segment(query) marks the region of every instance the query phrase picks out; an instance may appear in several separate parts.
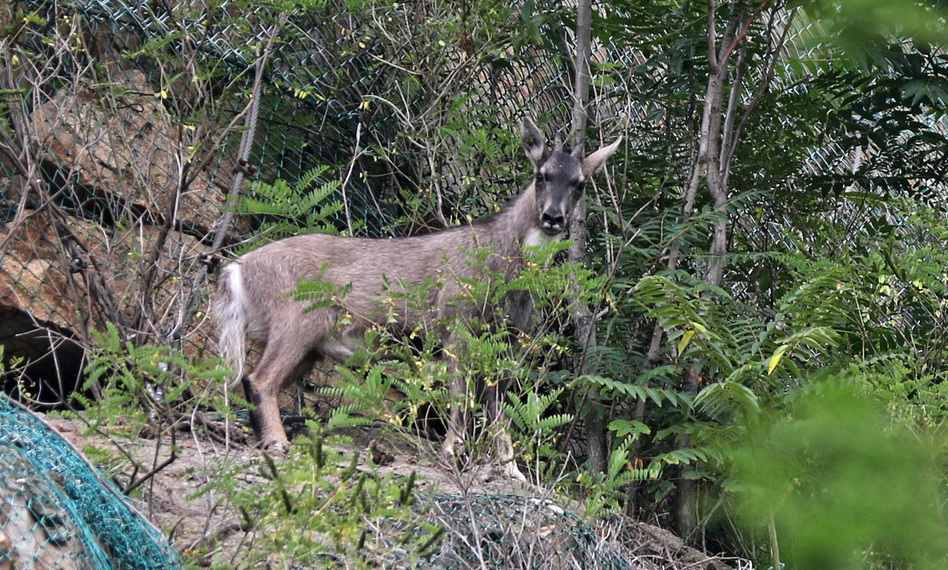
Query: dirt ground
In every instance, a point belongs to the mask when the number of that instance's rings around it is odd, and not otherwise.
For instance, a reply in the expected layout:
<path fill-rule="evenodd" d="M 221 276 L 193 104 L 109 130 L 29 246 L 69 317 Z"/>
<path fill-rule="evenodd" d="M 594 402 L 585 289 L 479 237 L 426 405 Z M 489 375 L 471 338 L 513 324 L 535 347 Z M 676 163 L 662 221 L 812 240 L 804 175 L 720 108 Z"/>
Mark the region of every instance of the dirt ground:
<path fill-rule="evenodd" d="M 222 564 L 239 566 L 251 538 L 241 528 L 239 514 L 231 509 L 223 496 L 204 487 L 227 466 L 247 466 L 239 480 L 248 484 L 262 480 L 259 470 L 260 452 L 243 442 L 224 442 L 180 431 L 176 436 L 177 457 L 143 484 L 132 500 L 135 506 L 171 539 L 176 548 L 187 555 L 196 556 L 200 565 Z M 359 429 L 350 431 L 352 451 L 359 450 L 362 457 L 372 456 L 380 475 L 417 473 L 417 494 L 466 497 L 510 495 L 553 502 L 548 492 L 541 487 L 507 478 L 496 469 L 476 465 L 461 469 L 440 464 L 431 444 L 406 436 L 382 437 L 377 429 Z M 647 570 L 663 568 L 700 569 L 751 568 L 745 564 L 714 558 L 686 546 L 671 533 L 654 526 L 617 517 L 595 527 L 601 540 L 610 543 L 636 568 Z M 104 436 L 86 434 L 81 422 L 46 416 L 48 422 L 80 450 L 115 447 L 116 442 L 145 467 L 143 473 L 167 459 L 170 451 L 166 442 L 156 450 L 156 439 L 112 440 Z M 565 503 L 561 497 L 555 501 L 567 510 L 578 512 L 581 505 Z"/>

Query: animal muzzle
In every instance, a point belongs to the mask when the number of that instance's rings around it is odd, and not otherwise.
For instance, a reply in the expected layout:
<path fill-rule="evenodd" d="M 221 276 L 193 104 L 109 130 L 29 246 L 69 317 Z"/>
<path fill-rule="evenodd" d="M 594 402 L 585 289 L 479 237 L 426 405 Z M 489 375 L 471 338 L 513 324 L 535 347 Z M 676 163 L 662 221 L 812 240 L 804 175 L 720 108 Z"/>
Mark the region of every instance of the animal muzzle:
<path fill-rule="evenodd" d="M 562 212 L 558 211 L 548 210 L 541 215 L 541 229 L 549 235 L 555 235 L 563 232 L 566 227 L 566 219 Z"/>

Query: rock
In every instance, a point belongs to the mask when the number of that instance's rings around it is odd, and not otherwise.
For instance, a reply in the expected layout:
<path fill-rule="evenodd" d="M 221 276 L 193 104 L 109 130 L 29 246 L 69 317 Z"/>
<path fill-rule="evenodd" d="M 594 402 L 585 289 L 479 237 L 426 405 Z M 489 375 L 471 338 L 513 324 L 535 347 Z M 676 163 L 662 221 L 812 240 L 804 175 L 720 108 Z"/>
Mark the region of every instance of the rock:
<path fill-rule="evenodd" d="M 42 212 L 28 211 L 29 219 L 17 229 L 0 226 L 0 243 L 10 238 L 0 257 L 0 310 L 14 308 L 28 313 L 41 322 L 72 330 L 81 329 L 81 321 L 94 318 L 84 312 L 89 293 L 79 271 L 71 263 L 49 216 Z M 148 257 L 160 236 L 161 228 L 143 224 L 109 231 L 92 222 L 69 217 L 65 223 L 69 231 L 87 250 L 104 283 L 111 292 L 123 317 L 130 320 L 137 313 L 146 293 L 142 289 L 142 276 L 149 261 Z M 206 248 L 194 238 L 181 232 L 171 231 L 158 258 L 154 282 L 158 287 L 153 300 L 158 315 L 165 314 L 179 297 L 191 289 L 182 279 L 193 272 Z"/>
<path fill-rule="evenodd" d="M 206 236 L 220 216 L 225 200 L 224 188 L 230 185 L 232 168 L 221 166 L 216 179 L 207 172 L 200 172 L 175 206 L 176 191 L 184 157 L 178 155 L 189 152 L 190 146 L 208 142 L 194 139 L 193 129 L 175 122 L 162 103 L 161 93 L 152 87 L 140 71 L 114 71 L 111 82 L 83 83 L 61 89 L 54 97 L 33 112 L 32 119 L 46 158 L 75 177 L 79 185 L 104 195 L 113 216 L 120 210 L 132 209 L 144 212 L 151 223 L 159 222 L 175 207 L 178 221 L 194 235 Z M 125 204 L 115 204 L 115 198 L 122 200 Z"/>
<path fill-rule="evenodd" d="M 47 214 L 28 210 L 26 221 L 15 230 L 11 225 L 0 226 L 0 244 L 5 244 L 0 251 L 0 313 L 19 310 L 29 314 L 39 323 L 52 324 L 63 329 L 74 329 L 77 324 L 77 309 L 69 303 L 71 289 L 69 275 L 65 268 L 61 246 Z"/>
<path fill-rule="evenodd" d="M 103 315 L 90 314 L 90 295 L 82 273 L 72 266 L 50 217 L 45 212 L 27 211 L 28 219 L 15 230 L 11 224 L 0 226 L 0 243 L 6 243 L 0 254 L 0 343 L 9 343 L 9 351 L 34 360 L 49 350 L 49 340 L 42 327 L 50 327 L 56 336 L 85 338 L 88 331 L 104 328 Z M 142 274 L 148 262 L 148 256 L 159 238 L 160 228 L 143 224 L 109 231 L 88 220 L 68 218 L 66 224 L 69 231 L 87 250 L 103 282 L 112 295 L 122 318 L 129 322 L 138 314 L 145 296 L 142 286 Z M 179 302 L 192 291 L 186 277 L 193 274 L 206 248 L 194 238 L 181 232 L 171 231 L 158 258 L 153 295 L 154 312 L 161 321 L 156 327 L 166 326 L 174 318 Z M 213 328 L 206 318 L 206 307 L 201 307 L 195 325 L 188 330 L 183 343 L 186 354 L 195 356 L 214 351 Z M 23 333 L 40 329 L 32 343 Z M 38 375 L 46 378 L 57 377 L 56 370 Z"/>

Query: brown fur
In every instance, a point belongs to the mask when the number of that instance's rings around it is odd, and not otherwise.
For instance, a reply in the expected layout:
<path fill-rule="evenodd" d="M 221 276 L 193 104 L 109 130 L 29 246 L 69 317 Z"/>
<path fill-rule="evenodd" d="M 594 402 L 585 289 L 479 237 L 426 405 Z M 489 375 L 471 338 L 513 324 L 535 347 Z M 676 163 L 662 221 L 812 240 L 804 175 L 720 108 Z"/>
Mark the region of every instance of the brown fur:
<path fill-rule="evenodd" d="M 524 147 L 536 166 L 535 179 L 507 209 L 489 219 L 427 235 L 396 239 L 347 238 L 324 235 L 297 236 L 274 242 L 243 256 L 225 268 L 214 307 L 221 332 L 221 348 L 239 374 L 243 374 L 244 335 L 266 346 L 256 368 L 245 383 L 249 398 L 255 405 L 253 420 L 263 446 L 286 444 L 287 438 L 278 414 L 277 395 L 286 382 L 306 372 L 316 359 L 326 357 L 344 361 L 359 344 L 367 328 L 383 323 L 395 329 L 408 330 L 421 323 L 437 327 L 447 317 L 476 317 L 480 309 L 460 302 L 460 278 L 477 278 L 483 269 L 471 263 L 471 254 L 478 249 L 488 248 L 487 269 L 513 278 L 522 266 L 523 246 L 553 239 L 567 227 L 569 216 L 581 192 L 583 178 L 592 174 L 617 147 L 618 141 L 581 161 L 557 149 L 547 154 L 539 131 L 529 122 L 524 123 Z M 349 289 L 337 304 L 305 312 L 306 304 L 290 296 L 302 279 L 319 280 Z M 454 456 L 456 444 L 463 440 L 467 422 L 463 404 L 453 407 L 443 452 Z M 426 282 L 434 283 L 428 301 L 419 308 L 392 296 Z M 505 430 L 498 430 L 497 439 L 498 453 L 512 475 L 522 477 L 513 462 L 513 450 Z M 508 312 L 522 317 L 529 314 L 529 297 L 517 294 Z M 500 419 L 500 389 L 495 389 L 487 406 L 494 426 Z M 460 374 L 454 374 L 451 391 L 457 402 L 465 400 L 466 385 Z M 446 345 L 452 344 L 447 328 L 436 328 Z M 390 313 L 395 315 L 395 323 L 386 321 Z"/>

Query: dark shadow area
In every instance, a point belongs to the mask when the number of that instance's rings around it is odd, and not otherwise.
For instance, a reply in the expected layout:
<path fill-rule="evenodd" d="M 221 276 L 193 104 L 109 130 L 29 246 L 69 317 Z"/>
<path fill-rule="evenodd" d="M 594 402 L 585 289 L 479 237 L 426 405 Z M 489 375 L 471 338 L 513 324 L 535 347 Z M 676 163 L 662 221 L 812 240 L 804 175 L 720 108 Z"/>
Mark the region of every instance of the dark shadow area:
<path fill-rule="evenodd" d="M 80 385 L 82 369 L 84 364 L 84 351 L 81 346 L 71 339 L 69 332 L 45 323 L 40 327 L 24 312 L 9 307 L 0 309 L 0 343 L 4 348 L 4 364 L 6 371 L 2 378 L 2 390 L 11 397 L 26 404 L 35 409 L 52 409 L 64 407 L 70 394 Z"/>

